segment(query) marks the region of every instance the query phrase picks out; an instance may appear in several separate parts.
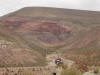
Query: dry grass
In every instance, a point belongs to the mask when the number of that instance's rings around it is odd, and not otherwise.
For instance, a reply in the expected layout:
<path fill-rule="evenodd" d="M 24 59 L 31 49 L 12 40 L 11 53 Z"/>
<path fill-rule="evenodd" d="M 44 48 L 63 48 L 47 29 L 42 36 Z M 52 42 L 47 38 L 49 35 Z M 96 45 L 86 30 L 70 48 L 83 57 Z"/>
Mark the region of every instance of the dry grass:
<path fill-rule="evenodd" d="M 82 75 L 82 72 L 81 71 L 74 67 L 70 68 L 67 68 L 62 70 L 61 75 Z"/>
<path fill-rule="evenodd" d="M 42 69 L 41 71 L 37 66 L 37 68 L 35 67 L 11 67 L 13 68 L 9 67 L 11 68 L 0 68 L 0 75 L 43 75 Z"/>

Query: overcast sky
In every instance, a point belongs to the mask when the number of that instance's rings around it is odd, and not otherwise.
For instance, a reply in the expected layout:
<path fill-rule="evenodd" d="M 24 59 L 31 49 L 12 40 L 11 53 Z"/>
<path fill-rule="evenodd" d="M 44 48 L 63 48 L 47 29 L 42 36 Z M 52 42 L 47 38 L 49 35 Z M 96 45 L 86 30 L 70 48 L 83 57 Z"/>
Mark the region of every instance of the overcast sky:
<path fill-rule="evenodd" d="M 87 10 L 100 11 L 100 0 L 0 0 L 0 16 L 4 15 L 8 13 L 12 12 L 24 7 L 31 6 L 41 6 L 44 7 L 42 6 L 51 7 L 68 8 L 75 9 Z"/>

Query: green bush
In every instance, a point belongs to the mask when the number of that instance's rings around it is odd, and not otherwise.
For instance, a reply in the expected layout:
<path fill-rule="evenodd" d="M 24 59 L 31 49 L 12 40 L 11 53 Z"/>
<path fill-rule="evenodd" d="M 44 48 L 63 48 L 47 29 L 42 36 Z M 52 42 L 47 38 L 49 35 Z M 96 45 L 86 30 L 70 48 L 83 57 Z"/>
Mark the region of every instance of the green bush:
<path fill-rule="evenodd" d="M 99 69 L 97 68 L 95 69 L 94 70 L 95 75 L 96 74 L 99 73 Z"/>
<path fill-rule="evenodd" d="M 61 75 L 82 75 L 82 72 L 75 68 L 71 68 L 69 69 L 63 69 L 61 73 Z"/>

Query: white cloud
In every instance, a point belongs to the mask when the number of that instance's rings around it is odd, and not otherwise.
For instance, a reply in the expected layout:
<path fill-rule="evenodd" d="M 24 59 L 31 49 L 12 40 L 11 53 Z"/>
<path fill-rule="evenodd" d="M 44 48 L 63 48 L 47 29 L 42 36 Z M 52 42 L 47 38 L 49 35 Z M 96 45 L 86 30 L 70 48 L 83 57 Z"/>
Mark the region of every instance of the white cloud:
<path fill-rule="evenodd" d="M 100 0 L 0 0 L 0 16 L 3 15 L 7 14 L 8 13 L 12 12 L 19 9 L 23 7 L 30 6 L 40 6 L 55 7 L 65 8 L 78 9 L 91 10 L 95 10 L 96 12 L 96 10 L 100 11 Z"/>

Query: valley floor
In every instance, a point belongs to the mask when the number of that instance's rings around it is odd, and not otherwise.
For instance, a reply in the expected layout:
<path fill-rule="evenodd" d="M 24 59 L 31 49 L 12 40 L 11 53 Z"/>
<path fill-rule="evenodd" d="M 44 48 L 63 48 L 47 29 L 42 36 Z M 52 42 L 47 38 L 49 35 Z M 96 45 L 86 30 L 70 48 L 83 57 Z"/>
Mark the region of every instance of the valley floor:
<path fill-rule="evenodd" d="M 55 74 L 60 75 L 62 71 L 62 68 L 58 68 L 56 64 L 55 63 L 55 59 L 59 57 L 61 57 L 61 55 L 59 54 L 53 53 L 46 56 L 46 57 L 48 64 L 48 65 L 44 67 L 43 66 L 39 67 L 41 66 L 37 67 L 12 67 L 6 68 L 8 67 L 2 68 L 0 68 L 0 75 L 53 75 L 53 73 L 57 73 Z M 74 63 L 74 62 L 70 60 L 64 59 L 64 63 L 69 67 L 67 68 L 71 68 L 71 67 Z M 83 73 L 83 75 L 100 75 L 99 71 L 97 74 L 94 74 L 94 71 L 91 71 Z"/>

